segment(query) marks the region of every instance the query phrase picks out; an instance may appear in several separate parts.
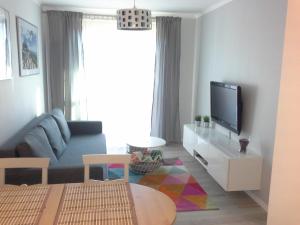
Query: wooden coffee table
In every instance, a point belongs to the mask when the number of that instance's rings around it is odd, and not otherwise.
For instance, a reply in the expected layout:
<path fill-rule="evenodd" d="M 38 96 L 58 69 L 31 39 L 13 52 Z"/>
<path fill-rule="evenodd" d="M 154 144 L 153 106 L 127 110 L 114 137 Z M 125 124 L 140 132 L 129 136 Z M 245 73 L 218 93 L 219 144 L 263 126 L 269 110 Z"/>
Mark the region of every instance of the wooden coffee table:
<path fill-rule="evenodd" d="M 164 139 L 156 137 L 153 137 L 149 136 L 151 137 L 147 137 L 131 140 L 127 142 L 128 150 L 129 153 L 131 153 L 134 151 L 144 151 L 142 150 L 157 148 L 166 145 L 166 141 Z"/>

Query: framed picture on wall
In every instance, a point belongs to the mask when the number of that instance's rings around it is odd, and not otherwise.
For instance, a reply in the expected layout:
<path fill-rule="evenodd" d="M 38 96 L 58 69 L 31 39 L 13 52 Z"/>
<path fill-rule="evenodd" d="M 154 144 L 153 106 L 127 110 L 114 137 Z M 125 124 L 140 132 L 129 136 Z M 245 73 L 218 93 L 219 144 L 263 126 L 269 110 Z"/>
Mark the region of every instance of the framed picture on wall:
<path fill-rule="evenodd" d="M 17 17 L 17 34 L 18 44 L 19 64 L 20 76 L 25 76 L 39 74 L 40 72 L 39 60 L 38 53 L 38 28 L 34 25 L 19 17 Z"/>
<path fill-rule="evenodd" d="M 9 12 L 2 8 L 0 8 L 0 80 L 11 79 L 12 75 L 11 58 L 10 33 L 10 29 L 9 16 Z"/>

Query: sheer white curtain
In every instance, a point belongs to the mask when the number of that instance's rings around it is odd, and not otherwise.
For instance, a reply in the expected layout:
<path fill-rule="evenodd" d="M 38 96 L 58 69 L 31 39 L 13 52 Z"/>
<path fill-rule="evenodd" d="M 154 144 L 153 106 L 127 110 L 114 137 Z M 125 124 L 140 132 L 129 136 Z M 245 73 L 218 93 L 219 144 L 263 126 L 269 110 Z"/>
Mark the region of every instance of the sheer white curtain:
<path fill-rule="evenodd" d="M 87 85 L 87 111 L 89 120 L 101 120 L 103 123 L 103 130 L 107 137 L 108 146 L 118 146 L 125 143 L 129 138 L 150 135 L 154 77 L 156 41 L 156 36 L 155 25 L 153 30 L 149 31 L 123 31 L 117 30 L 117 25 L 115 20 L 109 19 L 97 19 L 85 18 L 83 21 L 83 33 L 84 63 Z"/>
<path fill-rule="evenodd" d="M 0 8 L 0 80 L 4 79 L 11 78 L 11 55 L 10 50 L 9 31 L 9 18 L 8 12 Z"/>
<path fill-rule="evenodd" d="M 5 58 L 6 60 L 7 55 L 6 46 L 6 41 L 7 39 L 6 34 L 7 36 L 6 27 L 6 20 L 5 16 L 1 14 L 1 8 L 0 11 L 0 78 L 4 77 L 6 75 L 7 71 L 7 64 Z"/>

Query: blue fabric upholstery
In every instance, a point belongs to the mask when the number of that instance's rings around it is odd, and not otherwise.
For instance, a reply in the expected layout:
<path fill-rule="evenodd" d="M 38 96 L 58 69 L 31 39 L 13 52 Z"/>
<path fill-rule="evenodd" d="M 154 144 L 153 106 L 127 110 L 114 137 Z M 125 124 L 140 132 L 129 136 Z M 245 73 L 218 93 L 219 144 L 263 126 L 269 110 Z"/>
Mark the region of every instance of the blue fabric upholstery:
<path fill-rule="evenodd" d="M 63 113 L 60 109 L 57 108 L 53 110 L 51 114 L 56 121 L 61 132 L 63 138 L 66 144 L 67 143 L 69 142 L 71 137 L 71 133 L 69 128 L 67 122 Z"/>
<path fill-rule="evenodd" d="M 62 166 L 56 167 L 50 167 L 48 170 L 48 184 L 69 183 L 78 183 L 84 181 L 84 169 L 82 165 L 81 166 L 71 167 L 66 167 Z M 12 184 L 17 185 L 26 184 L 30 185 L 35 184 L 41 184 L 41 169 L 7 169 L 6 173 L 6 177 L 5 179 L 7 184 Z M 90 167 L 90 178 L 96 180 L 103 180 L 103 169 L 100 165 Z"/>
<path fill-rule="evenodd" d="M 59 183 L 76 183 L 84 181 L 84 167 L 82 159 L 82 155 L 87 154 L 106 154 L 106 146 L 105 137 L 102 133 L 102 123 L 99 121 L 91 121 L 69 122 L 73 133 L 69 138 L 69 143 L 65 142 L 66 147 L 61 156 L 57 159 L 52 149 L 45 132 L 41 125 L 43 123 L 45 128 L 48 123 L 43 121 L 52 116 L 51 114 L 43 114 L 43 115 L 34 119 L 14 136 L 3 146 L 0 147 L 0 157 L 47 157 L 52 158 L 48 172 L 48 183 L 52 184 Z M 8 169 L 6 173 L 6 183 L 11 184 L 32 184 L 41 183 L 41 172 L 37 169 Z M 103 179 L 103 165 L 95 165 L 90 168 L 90 175 L 91 179 L 99 180 Z M 60 119 L 66 122 L 62 113 L 61 110 L 55 110 L 54 114 L 59 114 Z M 61 128 L 57 119 L 54 118 L 57 124 L 61 133 Z M 67 126 L 67 132 L 70 129 Z M 53 129 L 57 132 L 56 128 Z"/>
<path fill-rule="evenodd" d="M 44 130 L 48 138 L 50 144 L 57 158 L 59 158 L 63 153 L 66 148 L 66 145 L 62 137 L 61 133 L 57 124 L 55 120 L 50 116 L 49 117 L 43 120 L 40 124 L 40 125 Z"/>
<path fill-rule="evenodd" d="M 50 164 L 54 164 L 57 163 L 57 159 L 53 151 L 49 142 L 46 134 L 42 127 L 36 127 L 27 134 L 24 139 L 25 139 L 25 142 L 30 146 L 32 151 L 32 155 L 36 157 L 46 157 L 50 158 Z"/>
<path fill-rule="evenodd" d="M 63 155 L 60 157 L 59 162 L 57 166 L 75 166 L 82 165 L 83 163 L 82 159 L 82 155 L 87 154 L 104 154 L 106 153 L 106 149 L 105 136 L 102 134 L 98 134 L 94 135 L 88 135 L 72 136 Z"/>
<path fill-rule="evenodd" d="M 15 134 L 4 143 L 0 146 L 0 157 L 7 157 L 5 158 L 12 157 L 17 157 L 17 155 L 15 151 L 17 145 L 23 142 L 24 142 L 24 137 L 27 133 L 40 124 L 41 121 L 49 116 L 49 114 L 43 114 L 33 119 Z"/>

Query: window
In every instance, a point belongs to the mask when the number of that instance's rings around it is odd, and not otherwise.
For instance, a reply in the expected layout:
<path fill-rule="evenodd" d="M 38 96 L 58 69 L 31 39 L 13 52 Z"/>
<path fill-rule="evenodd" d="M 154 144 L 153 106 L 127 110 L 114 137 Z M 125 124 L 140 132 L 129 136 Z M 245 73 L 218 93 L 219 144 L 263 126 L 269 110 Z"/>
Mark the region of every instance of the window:
<path fill-rule="evenodd" d="M 113 146 L 125 143 L 128 138 L 133 137 L 150 135 L 153 91 L 156 41 L 156 34 L 155 27 L 150 31 L 123 31 L 117 30 L 116 20 L 100 19 L 92 19 L 86 18 L 83 23 L 84 66 L 87 85 L 87 112 L 89 120 L 101 120 L 103 123 L 103 130 L 107 137 L 108 144 Z"/>

